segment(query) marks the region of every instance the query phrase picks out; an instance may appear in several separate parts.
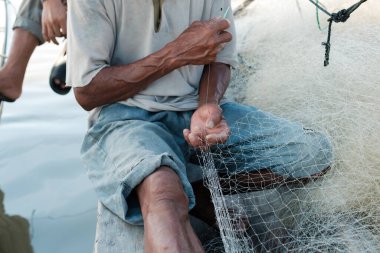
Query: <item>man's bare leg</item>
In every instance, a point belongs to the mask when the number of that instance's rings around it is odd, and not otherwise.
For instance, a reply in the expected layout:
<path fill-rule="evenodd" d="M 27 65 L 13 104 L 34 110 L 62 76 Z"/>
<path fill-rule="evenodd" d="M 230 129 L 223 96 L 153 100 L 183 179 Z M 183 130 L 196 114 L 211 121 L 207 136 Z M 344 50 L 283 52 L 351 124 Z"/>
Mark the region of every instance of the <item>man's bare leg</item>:
<path fill-rule="evenodd" d="M 278 187 L 286 185 L 291 186 L 297 186 L 305 185 L 311 181 L 317 180 L 326 174 L 331 169 L 328 166 L 319 173 L 307 177 L 295 179 L 287 179 L 275 174 L 268 169 L 264 169 L 254 172 L 237 174 L 233 176 L 225 175 L 220 175 L 220 183 L 223 193 L 227 195 L 246 193 L 265 190 L 265 189 Z M 200 219 L 208 224 L 209 226 L 216 227 L 216 219 L 214 206 L 212 202 L 210 190 L 205 186 L 203 181 L 200 181 L 192 183 L 193 190 L 197 200 L 197 204 L 190 212 L 190 214 Z M 243 229 L 248 226 L 243 217 L 239 217 L 240 221 L 238 221 L 239 228 Z"/>
<path fill-rule="evenodd" d="M 137 193 L 140 203 L 144 220 L 144 242 L 145 252 L 150 253 L 172 252 L 175 253 L 203 253 L 204 251 L 199 240 L 196 235 L 190 223 L 188 211 L 188 199 L 184 191 L 178 175 L 172 170 L 166 167 L 162 167 L 146 178 L 137 188 Z"/>
<path fill-rule="evenodd" d="M 14 34 L 11 48 L 9 56 L 5 65 L 0 71 L 0 95 L 4 96 L 11 100 L 14 100 L 20 97 L 22 90 L 22 85 L 27 65 L 32 54 L 34 50 L 39 43 L 37 39 L 34 35 L 29 32 L 25 30 L 20 28 L 15 28 Z"/>

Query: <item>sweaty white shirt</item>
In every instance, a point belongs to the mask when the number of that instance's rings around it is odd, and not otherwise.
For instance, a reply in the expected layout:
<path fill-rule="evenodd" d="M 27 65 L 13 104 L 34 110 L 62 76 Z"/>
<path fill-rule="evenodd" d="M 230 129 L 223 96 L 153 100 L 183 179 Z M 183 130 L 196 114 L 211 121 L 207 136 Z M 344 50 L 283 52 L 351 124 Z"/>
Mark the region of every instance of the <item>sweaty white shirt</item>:
<path fill-rule="evenodd" d="M 76 87 L 82 87 L 90 83 L 93 78 L 104 68 L 110 66 L 129 64 L 157 51 L 178 37 L 193 21 L 210 19 L 216 17 L 222 17 L 229 8 L 227 16 L 231 23 L 229 30 L 233 35 L 234 39 L 218 54 L 216 61 L 236 66 L 237 62 L 235 30 L 230 0 L 163 0 L 161 22 L 159 31 L 155 33 L 154 18 L 154 12 L 152 0 L 74 0 L 69 2 L 68 9 L 68 51 L 67 74 L 67 84 Z M 135 106 L 150 111 L 159 111 L 163 110 L 180 111 L 192 110 L 197 108 L 199 99 L 199 83 L 203 70 L 203 66 L 195 65 L 188 65 L 175 70 L 152 83 L 148 87 L 131 98 L 120 102 L 131 106 Z"/>

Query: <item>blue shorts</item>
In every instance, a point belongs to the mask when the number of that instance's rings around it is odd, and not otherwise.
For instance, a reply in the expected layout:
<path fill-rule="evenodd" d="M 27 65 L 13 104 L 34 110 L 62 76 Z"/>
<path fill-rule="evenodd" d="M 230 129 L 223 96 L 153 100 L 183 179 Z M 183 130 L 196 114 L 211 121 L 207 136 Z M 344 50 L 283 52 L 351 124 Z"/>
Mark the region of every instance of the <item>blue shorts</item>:
<path fill-rule="evenodd" d="M 13 29 L 20 28 L 30 32 L 35 36 L 40 44 L 44 43 L 42 32 L 42 26 L 41 21 L 43 6 L 41 0 L 23 0 L 21 4 L 18 12 L 16 18 Z"/>
<path fill-rule="evenodd" d="M 81 153 L 90 179 L 94 184 L 101 202 L 114 213 L 131 224 L 143 224 L 142 216 L 138 200 L 134 188 L 138 185 L 149 175 L 162 166 L 170 167 L 178 174 L 189 200 L 189 209 L 195 205 L 195 199 L 190 182 L 192 177 L 189 173 L 189 162 L 195 163 L 195 150 L 189 147 L 183 137 L 183 129 L 188 128 L 193 111 L 181 112 L 168 111 L 152 112 L 122 104 L 114 104 L 104 107 L 101 111 L 99 117 L 89 130 L 84 140 Z M 302 125 L 282 119 L 261 111 L 254 107 L 242 105 L 235 103 L 227 103 L 222 106 L 224 116 L 231 129 L 231 136 L 225 144 L 212 147 L 216 168 L 221 172 L 235 173 L 268 169 L 277 174 L 287 178 L 295 178 L 306 177 L 320 172 L 331 164 L 332 156 L 331 145 L 327 138 L 319 132 L 304 129 Z"/>

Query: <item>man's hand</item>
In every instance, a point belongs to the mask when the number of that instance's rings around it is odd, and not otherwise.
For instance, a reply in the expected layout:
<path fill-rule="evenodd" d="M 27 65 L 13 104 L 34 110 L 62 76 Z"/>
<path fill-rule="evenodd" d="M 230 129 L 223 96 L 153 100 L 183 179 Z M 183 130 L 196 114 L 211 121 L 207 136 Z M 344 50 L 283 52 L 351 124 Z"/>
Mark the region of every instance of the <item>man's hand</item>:
<path fill-rule="evenodd" d="M 186 141 L 192 146 L 198 148 L 203 148 L 219 143 L 225 143 L 230 135 L 230 130 L 222 114 L 222 110 L 219 105 L 215 104 L 206 104 L 199 107 L 194 113 L 191 119 L 190 129 L 184 129 L 183 133 Z"/>
<path fill-rule="evenodd" d="M 67 7 L 63 4 L 61 0 L 46 0 L 43 2 L 42 23 L 42 33 L 45 41 L 49 42 L 53 42 L 54 44 L 58 44 L 56 37 L 62 37 L 66 36 L 67 31 L 66 27 L 67 15 Z"/>
<path fill-rule="evenodd" d="M 232 35 L 225 30 L 229 28 L 230 24 L 228 20 L 224 19 L 213 19 L 205 21 L 195 21 L 172 43 L 175 43 L 175 49 L 177 52 L 178 58 L 182 63 L 182 65 L 204 65 L 215 61 L 218 52 L 224 48 L 224 44 L 232 40 Z"/>

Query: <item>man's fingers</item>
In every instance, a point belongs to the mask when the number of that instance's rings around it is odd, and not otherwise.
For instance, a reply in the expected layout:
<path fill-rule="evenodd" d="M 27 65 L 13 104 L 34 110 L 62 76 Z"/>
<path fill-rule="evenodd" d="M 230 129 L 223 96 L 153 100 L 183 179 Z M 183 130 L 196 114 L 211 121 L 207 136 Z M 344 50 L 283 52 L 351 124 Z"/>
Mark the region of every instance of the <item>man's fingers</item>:
<path fill-rule="evenodd" d="M 206 130 L 198 126 L 194 126 L 191 131 L 189 135 L 189 139 L 192 146 L 194 147 L 198 147 L 201 145 L 202 145 L 203 140 L 206 134 Z"/>
<path fill-rule="evenodd" d="M 66 19 L 65 22 L 62 23 L 61 28 L 61 32 L 63 36 L 66 36 L 67 34 L 67 32 Z"/>
<path fill-rule="evenodd" d="M 51 40 L 52 34 L 51 36 L 52 32 L 49 26 L 46 26 L 45 33 L 47 43 L 48 42 L 52 41 Z"/>
<path fill-rule="evenodd" d="M 225 143 L 227 140 L 229 136 L 229 131 L 223 131 L 222 133 L 218 133 L 210 134 L 206 136 L 206 140 L 209 145 L 211 145 L 219 143 Z"/>
<path fill-rule="evenodd" d="M 188 144 L 193 147 L 198 148 L 203 147 L 208 145 L 212 145 L 220 143 L 225 143 L 227 140 L 229 136 L 229 130 L 226 130 L 220 133 L 215 133 L 209 134 L 203 138 L 197 134 L 191 132 L 187 129 L 185 129 L 184 132 L 184 137 Z"/>
<path fill-rule="evenodd" d="M 55 36 L 54 35 L 51 39 L 51 40 L 54 44 L 59 45 L 58 41 L 57 41 Z"/>
<path fill-rule="evenodd" d="M 48 26 L 44 25 L 42 27 L 42 33 L 44 41 L 48 42 L 49 40 L 48 36 L 46 35 L 48 34 L 47 31 L 47 27 Z"/>
<path fill-rule="evenodd" d="M 216 19 L 212 19 L 210 22 L 211 28 L 217 30 L 215 31 L 221 32 L 229 28 L 230 27 L 230 23 L 227 19 L 223 19 L 217 18 Z"/>
<path fill-rule="evenodd" d="M 221 111 L 217 112 L 219 111 L 215 111 L 211 113 L 210 114 L 206 122 L 206 126 L 208 129 L 212 129 L 213 128 L 217 125 L 219 124 L 222 119 L 222 115 Z"/>
<path fill-rule="evenodd" d="M 191 146 L 195 147 L 199 147 L 201 146 L 203 141 L 202 140 L 199 134 L 200 133 L 194 133 L 192 132 L 188 129 L 184 129 L 183 132 L 184 137 L 187 143 Z"/>
<path fill-rule="evenodd" d="M 217 51 L 218 53 L 223 50 L 226 45 L 225 43 L 221 43 L 223 44 L 219 44 L 218 48 L 217 46 Z"/>
<path fill-rule="evenodd" d="M 46 41 L 48 42 L 52 42 L 57 45 L 58 45 L 58 43 L 55 37 L 56 37 L 55 32 L 53 29 L 55 28 L 53 27 L 48 25 L 47 24 L 45 32 L 46 30 L 45 36 L 47 37 Z"/>
<path fill-rule="evenodd" d="M 195 133 L 190 133 L 189 136 L 190 145 L 194 147 L 198 147 L 202 145 L 202 141 L 201 137 L 197 134 Z"/>
<path fill-rule="evenodd" d="M 222 31 L 218 36 L 217 39 L 217 43 L 222 44 L 222 43 L 226 43 L 231 41 L 233 37 L 232 38 L 232 34 L 226 31 Z"/>
<path fill-rule="evenodd" d="M 189 139 L 190 130 L 188 129 L 184 129 L 183 132 L 184 137 L 187 143 L 190 144 L 191 144 L 190 140 Z"/>
<path fill-rule="evenodd" d="M 54 37 L 61 37 L 62 35 L 59 24 L 54 24 L 53 26 L 52 24 L 52 29 L 54 33 Z"/>
<path fill-rule="evenodd" d="M 57 38 L 60 37 L 65 36 L 66 34 L 66 24 L 63 24 L 65 25 L 61 27 L 58 23 L 54 24 L 47 22 L 43 22 L 45 23 L 42 28 L 42 33 L 43 37 L 46 42 L 52 42 L 57 45 L 59 44 Z"/>

